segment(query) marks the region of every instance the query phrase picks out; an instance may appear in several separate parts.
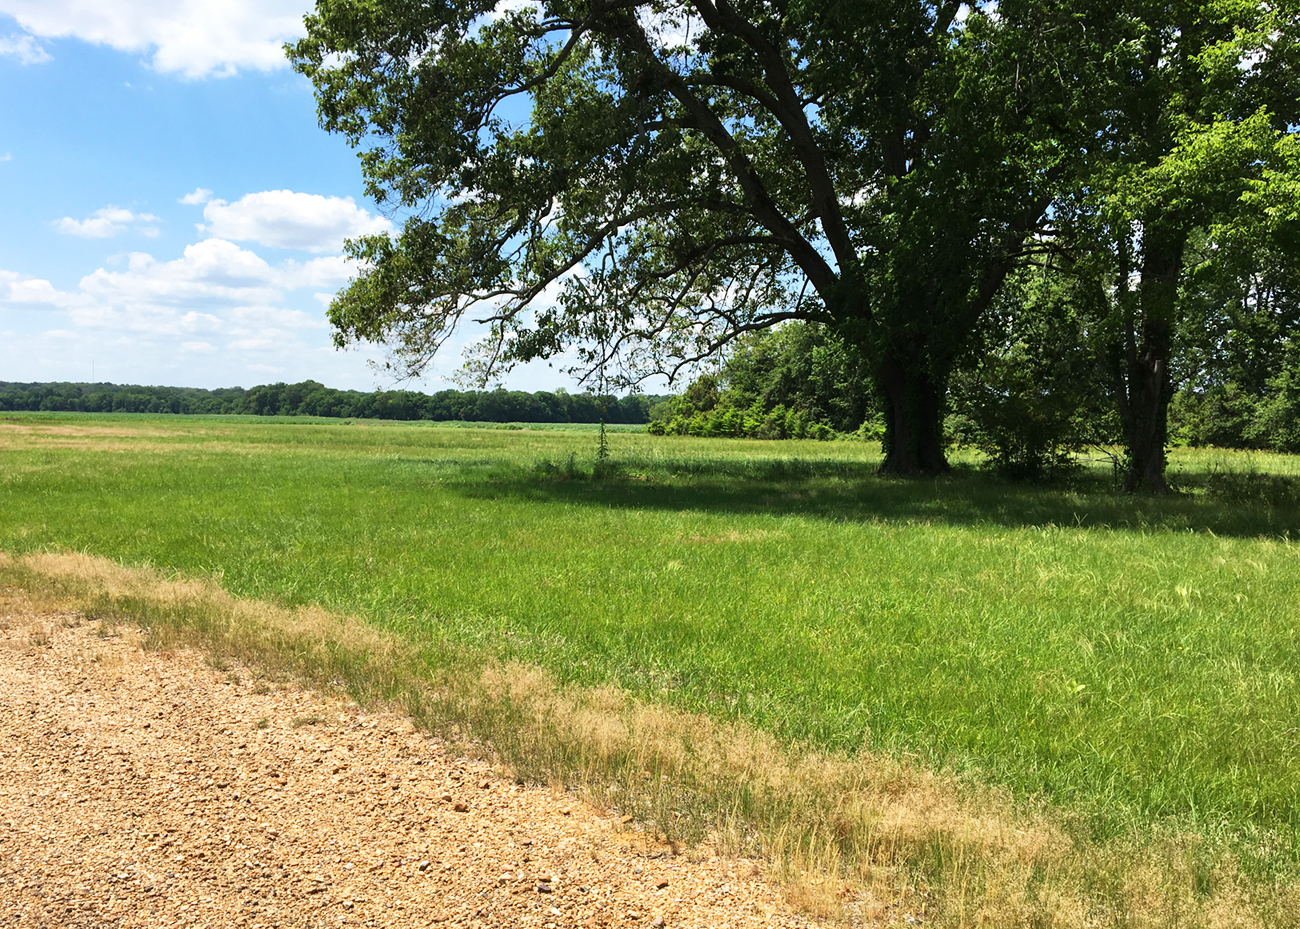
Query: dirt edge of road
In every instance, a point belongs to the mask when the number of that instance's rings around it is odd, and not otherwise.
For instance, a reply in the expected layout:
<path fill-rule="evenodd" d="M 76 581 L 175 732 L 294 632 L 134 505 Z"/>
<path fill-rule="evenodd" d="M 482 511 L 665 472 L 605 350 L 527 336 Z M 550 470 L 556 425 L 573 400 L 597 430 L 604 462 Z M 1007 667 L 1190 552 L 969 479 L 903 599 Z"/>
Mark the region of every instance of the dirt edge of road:
<path fill-rule="evenodd" d="M 807 927 L 756 862 L 722 856 L 709 848 L 662 844 L 568 795 L 503 779 L 487 763 L 457 755 L 395 712 L 364 710 L 347 698 L 266 679 L 247 666 L 214 661 L 195 649 L 145 650 L 140 629 L 89 620 L 79 612 L 42 610 L 13 587 L 0 591 L 0 896 L 18 926 L 379 926 L 696 927 Z"/>

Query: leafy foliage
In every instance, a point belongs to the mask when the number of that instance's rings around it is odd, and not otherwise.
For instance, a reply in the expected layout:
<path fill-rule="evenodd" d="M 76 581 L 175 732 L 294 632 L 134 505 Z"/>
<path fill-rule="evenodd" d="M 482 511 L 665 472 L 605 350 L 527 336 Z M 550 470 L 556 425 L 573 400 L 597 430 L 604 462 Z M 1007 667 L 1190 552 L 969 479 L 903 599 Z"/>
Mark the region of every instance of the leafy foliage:
<path fill-rule="evenodd" d="M 1064 226 L 1092 241 L 1080 249 L 1090 254 L 1111 301 L 1108 347 L 1110 378 L 1129 463 L 1125 487 L 1163 492 L 1169 404 L 1176 386 L 1171 371 L 1178 351 L 1177 336 L 1188 310 L 1183 286 L 1197 238 L 1204 235 L 1221 247 L 1247 229 L 1258 230 L 1278 204 L 1292 199 L 1295 177 L 1291 131 L 1300 115 L 1295 64 L 1300 30 L 1294 5 L 1218 0 L 1125 4 L 1114 20 L 1106 63 L 1113 95 L 1099 131 L 1094 165 L 1081 179 L 1074 211 L 1063 211 Z"/>
<path fill-rule="evenodd" d="M 1093 279 L 1074 270 L 1044 265 L 1017 273 L 1000 295 L 986 320 L 981 344 L 971 363 L 954 378 L 948 427 L 952 440 L 981 448 L 994 468 L 1011 478 L 1034 480 L 1054 476 L 1075 467 L 1074 454 L 1088 445 L 1115 442 L 1119 428 L 1104 388 L 1104 364 L 1099 343 L 1100 326 L 1105 316 L 1105 298 Z"/>
<path fill-rule="evenodd" d="M 704 375 L 693 382 L 682 395 L 652 410 L 651 431 L 657 434 L 746 437 L 763 439 L 812 438 L 824 440 L 858 430 L 873 411 L 878 399 L 869 392 L 871 382 L 864 359 L 829 327 L 796 321 L 774 329 L 746 334 L 737 340 L 717 375 Z"/>
<path fill-rule="evenodd" d="M 941 428 L 949 381 L 999 314 L 993 308 L 1010 274 L 1043 256 L 1063 257 L 1106 298 L 1105 320 L 1094 318 L 1081 352 L 1104 346 L 1104 373 L 1130 466 L 1125 486 L 1163 491 L 1169 409 L 1188 316 L 1187 278 L 1198 261 L 1220 273 L 1265 232 L 1282 252 L 1297 253 L 1300 173 L 1293 130 L 1300 120 L 1300 12 L 1294 3 L 1251 0 L 927 2 L 789 3 L 772 0 L 542 0 L 523 4 L 465 0 L 420 5 L 390 0 L 321 0 L 290 56 L 315 85 L 323 125 L 359 146 L 370 193 L 405 220 L 400 235 L 363 238 L 349 247 L 364 269 L 329 310 L 337 342 L 385 341 L 400 373 L 419 372 L 463 319 L 479 319 L 491 330 L 467 363 L 485 381 L 515 362 L 565 354 L 583 377 L 626 384 L 720 356 L 746 334 L 795 320 L 821 325 L 863 360 L 857 393 L 875 392 L 883 407 L 884 470 L 907 474 L 946 469 Z M 1059 456 L 1068 402 L 1059 384 L 1031 403 L 1061 359 L 1029 356 L 1067 332 L 1012 333 L 963 390 L 977 383 L 991 405 L 975 424 L 1006 468 L 1037 470 Z M 677 413 L 687 430 L 755 435 L 755 399 Z M 763 399 L 764 422 L 778 406 L 823 423 L 840 414 L 798 402 Z"/>

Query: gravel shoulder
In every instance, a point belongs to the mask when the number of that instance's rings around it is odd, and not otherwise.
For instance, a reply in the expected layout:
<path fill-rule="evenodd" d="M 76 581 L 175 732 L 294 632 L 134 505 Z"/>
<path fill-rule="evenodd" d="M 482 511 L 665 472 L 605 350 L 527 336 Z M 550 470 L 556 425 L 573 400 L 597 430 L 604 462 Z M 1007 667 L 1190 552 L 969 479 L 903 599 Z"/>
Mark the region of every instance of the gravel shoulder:
<path fill-rule="evenodd" d="M 758 864 L 660 844 L 609 815 L 554 791 L 518 785 L 477 761 L 455 756 L 400 715 L 362 710 L 345 698 L 261 680 L 245 667 L 214 668 L 196 651 L 144 651 L 136 631 L 34 610 L 17 590 L 0 590 L 0 907 L 8 924 L 25 927 L 266 926 L 643 927 L 805 927 L 811 923 L 791 911 Z"/>

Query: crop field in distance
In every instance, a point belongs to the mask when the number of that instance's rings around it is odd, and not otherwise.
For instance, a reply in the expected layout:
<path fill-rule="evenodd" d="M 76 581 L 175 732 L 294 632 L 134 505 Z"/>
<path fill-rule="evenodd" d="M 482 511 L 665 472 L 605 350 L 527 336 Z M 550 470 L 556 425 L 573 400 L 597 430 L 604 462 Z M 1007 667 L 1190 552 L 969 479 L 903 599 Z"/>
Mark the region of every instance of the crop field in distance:
<path fill-rule="evenodd" d="M 764 729 L 785 743 L 848 756 L 865 749 L 1004 790 L 1018 801 L 1068 809 L 1096 840 L 1170 824 L 1232 851 L 1246 869 L 1265 876 L 1300 873 L 1300 507 L 1293 482 L 1300 463 L 1286 456 L 1204 450 L 1173 451 L 1170 472 L 1181 492 L 1166 499 L 1122 496 L 1103 458 L 1062 484 L 1011 485 L 977 470 L 973 456 L 954 453 L 954 473 L 938 481 L 877 478 L 880 449 L 873 444 L 690 439 L 613 430 L 609 462 L 595 461 L 596 427 L 540 428 L 297 420 L 12 414 L 0 421 L 0 552 L 78 551 L 215 581 L 233 595 L 350 614 L 409 641 L 450 646 L 428 650 L 430 663 L 475 653 L 544 667 L 563 683 L 616 685 L 646 699 Z"/>

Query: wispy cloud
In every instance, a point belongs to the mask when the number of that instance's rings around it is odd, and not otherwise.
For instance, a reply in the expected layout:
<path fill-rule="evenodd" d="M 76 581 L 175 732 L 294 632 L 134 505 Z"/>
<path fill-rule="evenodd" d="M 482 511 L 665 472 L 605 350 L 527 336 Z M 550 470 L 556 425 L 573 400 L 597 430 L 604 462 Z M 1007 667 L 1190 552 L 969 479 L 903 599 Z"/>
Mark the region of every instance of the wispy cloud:
<path fill-rule="evenodd" d="M 13 35 L 8 37 L 0 37 L 0 56 L 9 56 L 16 57 L 23 65 L 30 65 L 50 62 L 52 58 L 32 35 Z M 0 9 L 4 8 L 0 3 Z"/>
<path fill-rule="evenodd" d="M 64 234 L 87 238 L 110 238 L 133 226 L 147 236 L 153 237 L 158 235 L 158 229 L 153 224 L 159 222 L 159 217 L 112 206 L 108 206 L 97 211 L 90 217 L 84 220 L 75 220 L 70 217 L 65 217 L 55 222 L 56 229 Z"/>
<path fill-rule="evenodd" d="M 192 192 L 180 198 L 177 202 L 186 205 L 202 205 L 213 199 L 213 191 L 209 189 L 198 187 Z"/>
<path fill-rule="evenodd" d="M 283 306 L 286 295 L 299 290 L 341 286 L 356 270 L 342 257 L 326 256 L 303 263 L 289 261 L 273 266 L 255 253 L 225 240 L 210 239 L 187 246 L 180 258 L 163 262 L 144 252 L 134 252 L 125 257 L 125 267 L 114 271 L 102 267 L 83 277 L 75 291 L 61 291 L 49 281 L 0 269 L 0 304 L 66 311 L 78 328 L 172 335 L 210 333 L 231 338 L 237 348 L 281 349 L 298 338 L 293 334 L 329 328 L 320 315 Z"/>
<path fill-rule="evenodd" d="M 356 384 L 364 361 L 332 349 L 322 303 L 357 273 L 356 265 L 338 253 L 312 254 L 356 232 L 388 225 L 347 198 L 301 195 L 287 191 L 275 196 L 250 195 L 230 203 L 219 202 L 213 217 L 227 233 L 245 238 L 242 242 L 205 235 L 175 252 L 150 253 L 129 247 L 95 264 L 76 283 L 0 269 L 0 329 L 15 328 L 10 321 L 20 321 L 21 338 L 7 340 L 11 360 L 32 379 L 65 379 L 73 359 L 111 353 L 124 360 L 116 377 L 159 378 L 159 382 L 234 381 L 265 376 L 336 377 Z M 107 206 L 87 216 L 63 217 L 53 227 L 99 242 L 143 232 L 159 219 L 152 214 L 119 206 Z M 296 260 L 268 260 L 255 242 L 301 249 Z M 210 191 L 200 188 L 185 196 L 197 212 L 213 202 Z M 55 329 L 70 334 L 61 342 L 47 334 Z"/>

